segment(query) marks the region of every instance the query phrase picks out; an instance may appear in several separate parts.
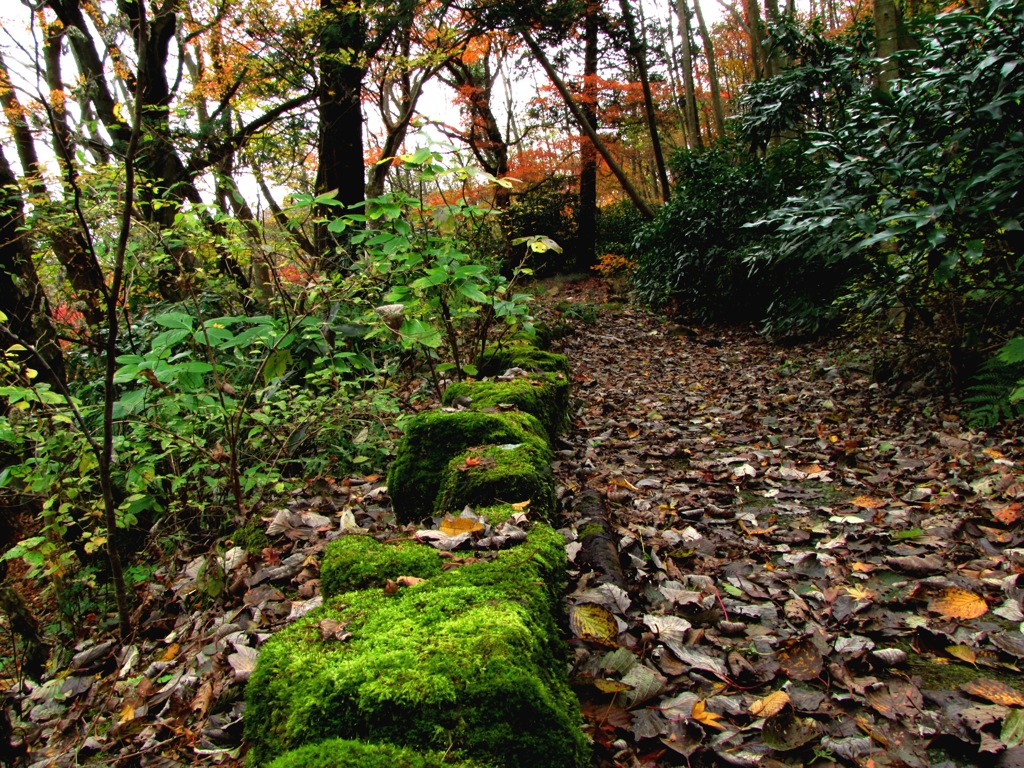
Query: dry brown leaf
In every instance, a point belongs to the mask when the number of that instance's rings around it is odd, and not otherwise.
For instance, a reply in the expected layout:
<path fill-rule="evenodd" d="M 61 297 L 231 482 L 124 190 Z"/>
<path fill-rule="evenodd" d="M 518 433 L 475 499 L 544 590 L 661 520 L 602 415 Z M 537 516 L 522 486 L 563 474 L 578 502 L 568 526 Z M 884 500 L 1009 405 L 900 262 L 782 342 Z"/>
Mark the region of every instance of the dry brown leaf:
<path fill-rule="evenodd" d="M 761 699 L 754 702 L 748 710 L 750 714 L 756 717 L 762 717 L 767 718 L 781 711 L 790 701 L 789 695 L 784 691 L 778 690 Z"/>
<path fill-rule="evenodd" d="M 966 620 L 977 618 L 985 614 L 989 608 L 983 598 L 968 591 L 953 587 L 946 590 L 929 604 L 929 610 L 943 615 L 948 618 Z"/>
<path fill-rule="evenodd" d="M 1024 707 L 1024 695 L 1003 683 L 992 679 L 980 678 L 968 682 L 961 686 L 961 690 L 972 695 L 985 699 L 992 703 L 1007 706 Z"/>
<path fill-rule="evenodd" d="M 776 653 L 776 658 L 784 673 L 791 678 L 803 681 L 813 680 L 820 676 L 823 666 L 823 661 L 821 653 L 810 638 L 804 638 L 791 641 L 780 648 Z"/>
<path fill-rule="evenodd" d="M 993 515 L 998 521 L 1006 525 L 1010 525 L 1019 520 L 1022 512 L 1022 505 L 1019 503 L 1012 503 L 1010 505 L 994 510 Z"/>
<path fill-rule="evenodd" d="M 396 583 L 401 587 L 410 587 L 424 582 L 427 580 L 419 577 L 407 576 L 401 576 L 396 579 Z"/>
<path fill-rule="evenodd" d="M 877 509 L 887 505 L 886 501 L 870 496 L 863 495 L 855 498 L 850 501 L 850 504 L 856 507 L 864 509 Z"/>
<path fill-rule="evenodd" d="M 173 660 L 177 655 L 180 650 L 180 644 L 172 642 L 160 656 L 159 661 L 165 662 Z"/>

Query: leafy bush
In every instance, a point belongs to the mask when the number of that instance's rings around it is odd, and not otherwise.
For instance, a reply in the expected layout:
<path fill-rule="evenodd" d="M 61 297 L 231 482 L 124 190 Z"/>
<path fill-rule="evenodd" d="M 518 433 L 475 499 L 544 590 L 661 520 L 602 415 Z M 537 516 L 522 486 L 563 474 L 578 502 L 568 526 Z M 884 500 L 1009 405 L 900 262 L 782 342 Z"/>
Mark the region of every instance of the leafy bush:
<path fill-rule="evenodd" d="M 760 320 L 778 290 L 792 288 L 792 276 L 769 267 L 753 270 L 744 257 L 749 248 L 764 237 L 768 228 L 747 226 L 782 200 L 806 171 L 800 154 L 787 148 L 773 153 L 764 159 L 742 158 L 724 148 L 705 151 L 681 152 L 673 159 L 675 177 L 680 180 L 670 200 L 660 209 L 654 221 L 641 228 L 632 245 L 630 256 L 637 264 L 631 276 L 633 290 L 640 300 L 658 307 L 670 303 L 701 320 Z"/>
<path fill-rule="evenodd" d="M 526 264 L 539 275 L 570 272 L 575 264 L 571 256 L 575 253 L 578 228 L 578 197 L 574 183 L 565 177 L 552 176 L 532 188 L 515 193 L 510 207 L 502 213 L 502 225 L 510 237 L 525 235 L 545 234 L 563 248 L 561 257 L 556 253 L 549 252 L 533 257 Z"/>
<path fill-rule="evenodd" d="M 897 320 L 910 340 L 919 328 L 940 333 L 937 365 L 944 361 L 951 379 L 974 360 L 973 350 L 984 348 L 1000 335 L 1019 327 L 1024 309 L 1021 293 L 1024 246 L 1019 213 L 1024 181 L 1024 7 L 1018 1 L 996 0 L 983 7 L 967 6 L 938 16 L 919 32 L 919 47 L 904 53 L 904 69 L 912 74 L 887 92 L 875 87 L 863 47 L 848 43 L 844 51 L 830 46 L 834 66 L 800 67 L 753 90 L 742 124 L 749 138 L 763 140 L 767 132 L 796 127 L 812 128 L 809 152 L 827 166 L 827 171 L 758 222 L 777 234 L 770 245 L 750 255 L 751 268 L 787 264 L 789 271 L 828 270 L 845 284 L 843 308 L 850 322 Z M 796 80 L 805 84 L 801 92 L 828 99 L 827 108 L 805 110 L 804 120 L 771 121 L 776 105 Z M 779 303 L 770 317 L 773 324 L 793 323 L 793 308 Z"/>

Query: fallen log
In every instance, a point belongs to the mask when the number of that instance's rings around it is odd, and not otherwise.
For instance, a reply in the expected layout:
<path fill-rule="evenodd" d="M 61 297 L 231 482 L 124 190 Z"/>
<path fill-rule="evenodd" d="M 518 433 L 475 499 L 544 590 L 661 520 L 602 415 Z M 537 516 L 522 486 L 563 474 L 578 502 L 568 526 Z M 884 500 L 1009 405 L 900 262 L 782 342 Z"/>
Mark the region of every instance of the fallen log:
<path fill-rule="evenodd" d="M 624 590 L 627 589 L 619 554 L 617 538 L 607 520 L 607 512 L 603 497 L 596 491 L 587 488 L 574 502 L 574 510 L 579 516 L 577 531 L 581 545 L 580 557 L 582 566 L 590 568 L 596 575 L 591 581 L 592 585 L 612 584 Z"/>

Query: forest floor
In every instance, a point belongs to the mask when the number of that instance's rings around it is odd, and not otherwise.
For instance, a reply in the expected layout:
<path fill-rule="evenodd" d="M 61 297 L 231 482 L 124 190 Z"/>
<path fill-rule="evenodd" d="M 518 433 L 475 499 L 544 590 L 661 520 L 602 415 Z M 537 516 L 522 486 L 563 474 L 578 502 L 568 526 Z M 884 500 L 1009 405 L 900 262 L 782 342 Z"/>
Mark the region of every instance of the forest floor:
<path fill-rule="evenodd" d="M 921 388 L 874 382 L 868 352 L 838 341 L 784 347 L 771 344 L 748 329 L 684 329 L 627 303 L 603 280 L 551 282 L 539 299 L 550 319 L 571 324 L 576 332 L 558 342 L 573 366 L 573 428 L 557 447 L 557 471 L 571 566 L 567 608 L 574 681 L 599 768 L 722 765 L 751 766 L 1024 766 L 1023 579 L 1024 448 L 1018 431 L 978 432 L 967 429 L 955 403 L 938 401 Z M 30 766 L 241 766 L 244 687 L 263 639 L 319 604 L 317 558 L 327 541 L 353 525 L 383 538 L 412 534 L 394 525 L 380 473 L 363 477 L 326 478 L 263 512 L 263 528 L 206 553 L 159 565 L 153 578 L 136 586 L 135 637 L 121 644 L 88 615 L 78 628 L 78 646 L 58 649 L 60 669 L 38 685 L 6 685 L 9 709 Z M 577 523 L 597 508 L 607 521 L 598 533 Z M 612 563 L 596 554 L 601 546 L 618 552 Z"/>

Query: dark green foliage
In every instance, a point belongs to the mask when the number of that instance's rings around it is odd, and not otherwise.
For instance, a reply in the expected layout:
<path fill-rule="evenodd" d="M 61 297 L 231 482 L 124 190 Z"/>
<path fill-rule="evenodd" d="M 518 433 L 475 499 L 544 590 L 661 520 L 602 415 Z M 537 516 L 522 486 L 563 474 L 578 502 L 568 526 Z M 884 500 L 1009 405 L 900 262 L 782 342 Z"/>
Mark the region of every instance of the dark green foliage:
<path fill-rule="evenodd" d="M 674 159 L 674 177 L 680 180 L 669 202 L 659 210 L 656 220 L 644 226 L 636 237 L 629 257 L 638 263 L 631 277 L 633 289 L 639 300 L 659 307 L 672 302 L 678 310 L 700 320 L 760 320 L 779 291 L 790 291 L 802 285 L 831 297 L 828 284 L 833 278 L 823 269 L 799 282 L 785 269 L 773 269 L 770 264 L 753 269 L 744 259 L 751 246 L 763 240 L 768 228 L 748 226 L 774 206 L 784 201 L 810 166 L 797 151 L 788 148 L 773 153 L 766 159 L 743 159 L 722 148 L 703 152 L 680 152 Z"/>
<path fill-rule="evenodd" d="M 631 245 L 644 222 L 642 217 L 638 216 L 634 204 L 627 200 L 621 200 L 598 210 L 597 227 L 597 256 L 607 253 L 623 255 L 630 251 Z"/>
<path fill-rule="evenodd" d="M 497 444 L 531 443 L 541 450 L 548 450 L 545 429 L 535 417 L 522 412 L 488 413 L 467 411 L 453 412 L 436 411 L 420 414 L 406 422 L 405 433 L 388 473 L 388 486 L 396 516 L 402 522 L 408 522 L 432 515 L 443 471 L 451 459 L 471 446 Z"/>
<path fill-rule="evenodd" d="M 1024 312 L 1024 246 L 1020 213 L 1024 179 L 1024 3 L 998 0 L 979 7 L 967 7 L 940 15 L 920 31 L 918 48 L 904 52 L 904 70 L 912 74 L 886 92 L 876 89 L 864 46 L 847 42 L 845 51 L 821 40 L 814 30 L 807 32 L 807 47 L 828 53 L 829 66 L 804 67 L 760 85 L 747 103 L 743 125 L 755 144 L 771 129 L 812 128 L 810 152 L 827 166 L 827 173 L 809 182 L 787 202 L 758 222 L 778 234 L 773 242 L 750 256 L 751 267 L 760 270 L 771 264 L 800 277 L 809 268 L 834 272 L 846 285 L 845 320 L 861 324 L 889 316 L 906 319 L 903 329 L 913 342 L 915 327 L 937 333 L 954 372 L 959 359 L 988 344 L 995 334 L 1018 328 Z M 802 119 L 770 120 L 796 77 L 804 77 Z M 796 312 L 780 303 L 773 308 L 769 326 L 777 328 L 800 322 Z"/>
<path fill-rule="evenodd" d="M 567 423 L 569 400 L 569 380 L 562 374 L 552 374 L 548 373 L 516 378 L 510 381 L 481 381 L 452 383 L 445 391 L 442 402 L 449 407 L 459 398 L 471 398 L 470 408 L 474 410 L 485 410 L 510 406 L 534 416 L 543 424 L 550 438 L 554 439 Z"/>
<path fill-rule="evenodd" d="M 247 689 L 246 736 L 251 746 L 248 765 L 257 768 L 299 745 L 334 737 L 380 741 L 419 748 L 451 750 L 457 756 L 490 761 L 504 768 L 581 768 L 588 764 L 576 700 L 566 683 L 564 649 L 555 618 L 564 581 L 565 556 L 562 536 L 546 526 L 536 526 L 524 544 L 499 554 L 494 561 L 459 568 L 388 597 L 379 590 L 344 593 L 265 643 Z M 342 622 L 351 636 L 342 641 L 321 631 L 324 618 Z"/>
<path fill-rule="evenodd" d="M 533 235 L 544 235 L 555 241 L 563 250 L 561 254 L 551 250 L 540 253 L 530 253 L 526 265 L 540 275 L 572 271 L 578 227 L 577 218 L 578 197 L 575 181 L 564 177 L 552 176 L 533 188 L 514 195 L 512 204 L 502 215 L 502 225 L 512 238 Z"/>
<path fill-rule="evenodd" d="M 358 535 L 347 535 L 329 544 L 326 549 L 321 567 L 321 591 L 327 598 L 345 591 L 384 586 L 386 580 L 406 576 L 429 578 L 441 572 L 441 559 L 437 549 L 411 541 L 403 541 L 383 544 L 368 536 Z"/>
<path fill-rule="evenodd" d="M 496 501 L 515 503 L 530 501 L 530 509 L 545 520 L 553 514 L 556 504 L 555 487 L 551 464 L 553 457 L 550 449 L 532 444 L 507 444 L 476 447 L 454 457 L 444 473 L 438 496 L 437 511 L 458 513 L 467 505 L 475 508 L 492 504 Z"/>
<path fill-rule="evenodd" d="M 268 768 L 484 768 L 485 763 L 451 760 L 442 752 L 422 752 L 407 748 L 381 743 L 372 744 L 342 739 L 331 739 L 318 743 L 304 746 L 283 755 L 272 762 Z"/>
<path fill-rule="evenodd" d="M 964 400 L 969 407 L 968 421 L 972 426 L 988 428 L 1003 422 L 1024 418 L 1024 339 L 1016 338 L 1005 346 L 998 355 L 984 362 L 975 377 Z"/>

